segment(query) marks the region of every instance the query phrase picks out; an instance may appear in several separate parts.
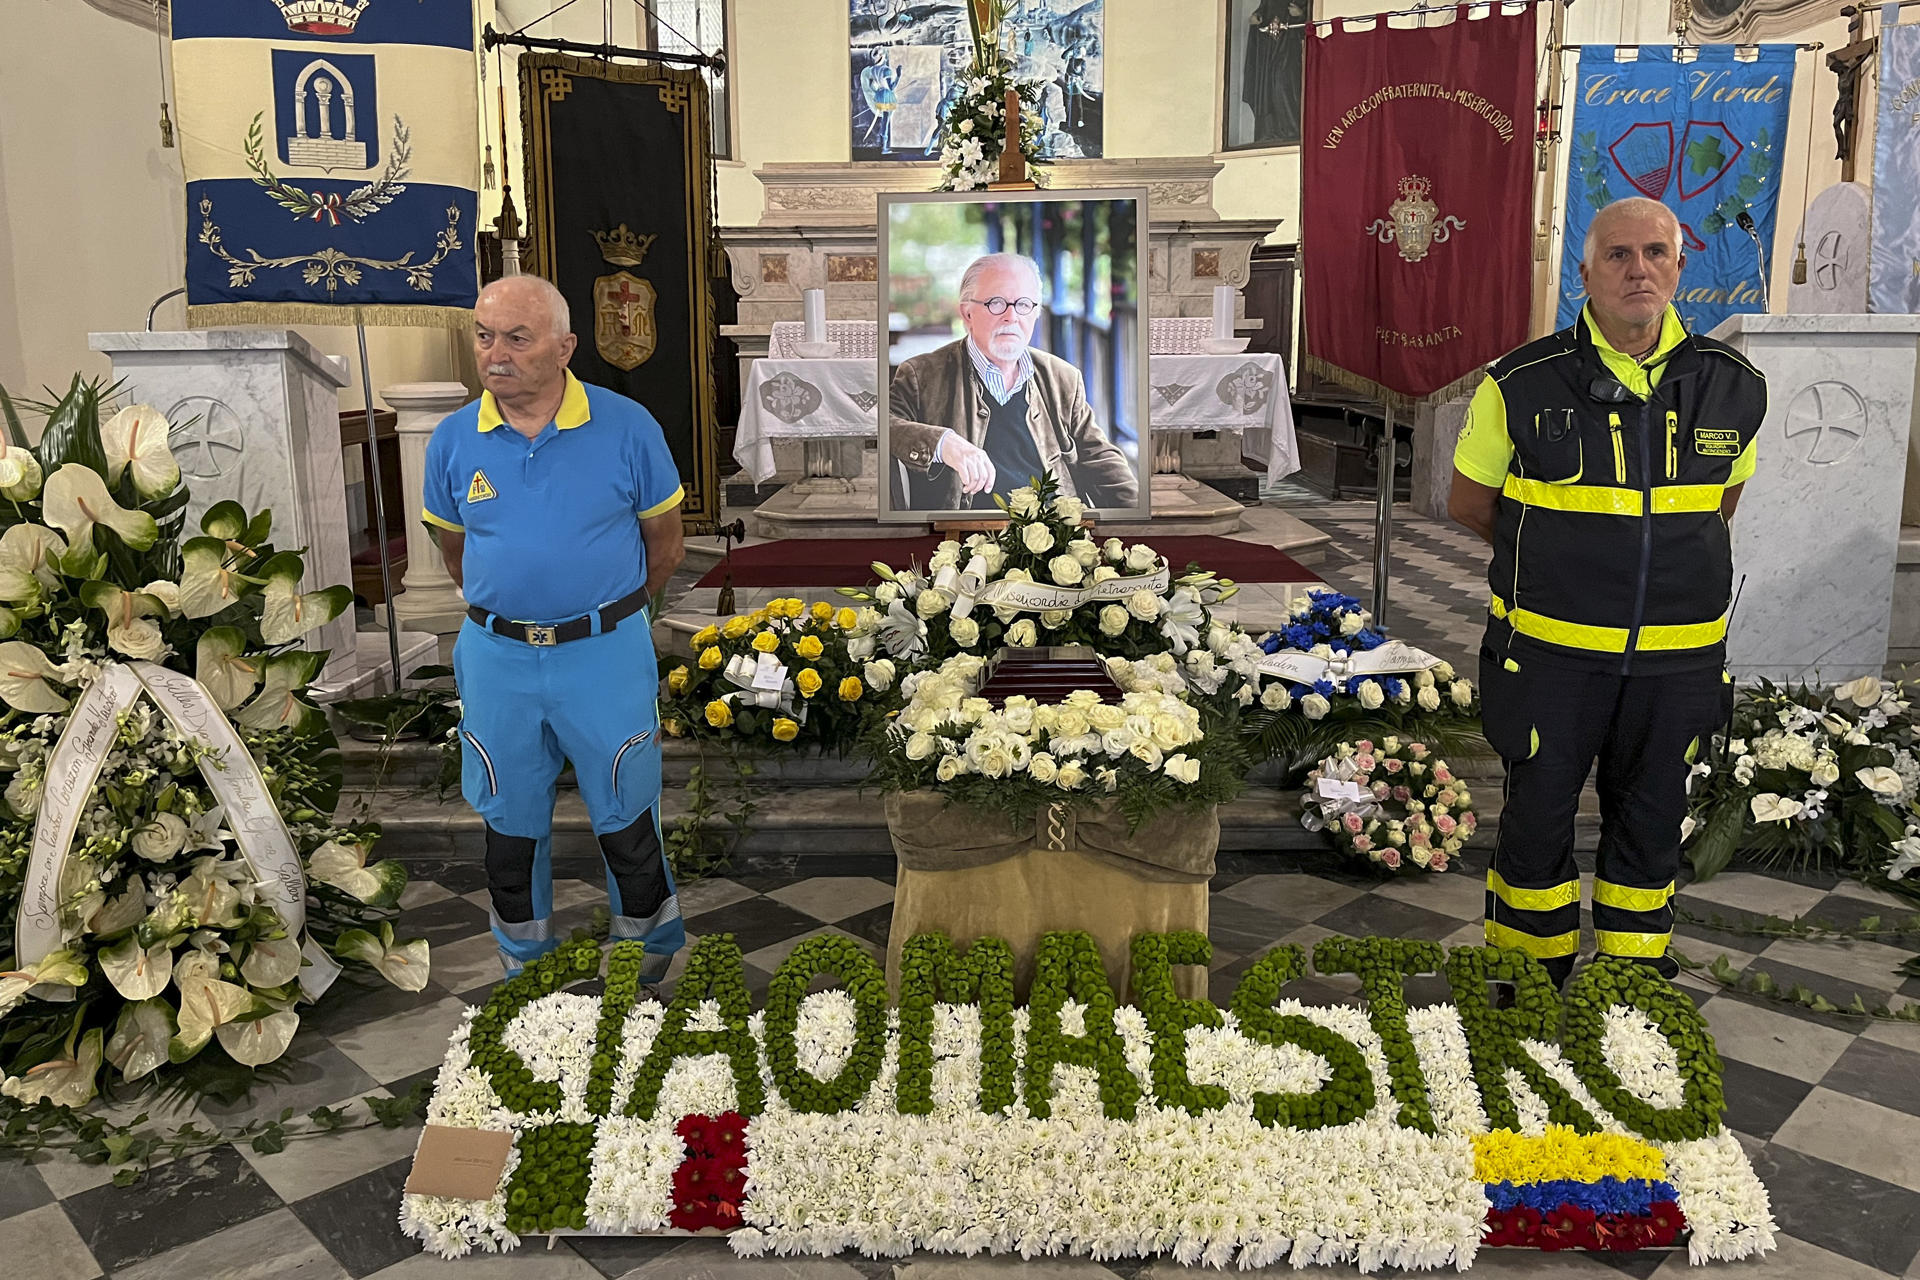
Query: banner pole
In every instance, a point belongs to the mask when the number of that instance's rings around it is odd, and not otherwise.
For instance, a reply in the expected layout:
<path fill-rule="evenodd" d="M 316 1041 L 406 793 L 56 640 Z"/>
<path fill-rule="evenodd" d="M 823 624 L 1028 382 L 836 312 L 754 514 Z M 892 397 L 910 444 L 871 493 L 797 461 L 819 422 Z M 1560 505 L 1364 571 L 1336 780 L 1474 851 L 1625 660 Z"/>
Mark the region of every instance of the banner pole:
<path fill-rule="evenodd" d="M 1394 431 L 1394 405 L 1391 397 L 1386 397 L 1383 440 L 1378 454 L 1376 531 L 1373 589 L 1373 625 L 1386 631 L 1390 572 L 1390 543 L 1392 528 L 1392 509 L 1396 462 L 1396 443 Z"/>
<path fill-rule="evenodd" d="M 370 484 L 375 522 L 375 536 L 378 547 L 378 560 L 386 618 L 392 679 L 391 691 L 397 693 L 402 689 L 400 654 L 392 586 L 379 445 L 376 433 L 375 405 L 371 381 L 364 323 L 356 323 L 370 473 Z"/>

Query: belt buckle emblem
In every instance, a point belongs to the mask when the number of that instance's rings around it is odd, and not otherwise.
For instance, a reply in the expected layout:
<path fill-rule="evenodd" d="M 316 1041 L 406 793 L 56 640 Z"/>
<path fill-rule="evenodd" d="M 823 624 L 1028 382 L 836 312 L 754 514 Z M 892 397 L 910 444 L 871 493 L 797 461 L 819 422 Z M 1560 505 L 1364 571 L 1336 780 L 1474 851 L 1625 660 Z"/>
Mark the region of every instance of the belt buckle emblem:
<path fill-rule="evenodd" d="M 532 645 L 545 647 L 557 644 L 557 638 L 555 628 L 551 626 L 535 625 L 527 625 L 526 630 L 526 642 Z"/>

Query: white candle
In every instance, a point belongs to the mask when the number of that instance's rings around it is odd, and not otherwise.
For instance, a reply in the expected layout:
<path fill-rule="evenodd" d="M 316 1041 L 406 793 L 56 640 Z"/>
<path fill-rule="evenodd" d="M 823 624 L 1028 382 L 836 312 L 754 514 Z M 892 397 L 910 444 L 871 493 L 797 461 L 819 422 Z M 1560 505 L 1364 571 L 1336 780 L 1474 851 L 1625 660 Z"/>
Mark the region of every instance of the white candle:
<path fill-rule="evenodd" d="M 1213 338 L 1223 340 L 1232 339 L 1234 335 L 1237 290 L 1233 286 L 1220 285 L 1213 289 Z"/>
<path fill-rule="evenodd" d="M 827 341 L 826 306 L 824 289 L 812 288 L 803 291 L 805 339 L 808 343 L 821 343 Z"/>

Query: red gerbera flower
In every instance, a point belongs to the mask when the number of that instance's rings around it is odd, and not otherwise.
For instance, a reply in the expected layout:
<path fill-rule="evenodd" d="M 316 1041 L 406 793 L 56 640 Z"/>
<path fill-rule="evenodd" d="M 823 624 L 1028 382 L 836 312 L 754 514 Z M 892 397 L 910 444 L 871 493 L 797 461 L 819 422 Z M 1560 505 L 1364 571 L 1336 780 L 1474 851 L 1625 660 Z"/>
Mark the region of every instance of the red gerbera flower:
<path fill-rule="evenodd" d="M 1649 1246 L 1664 1247 L 1673 1244 L 1679 1233 L 1685 1226 L 1685 1219 L 1677 1204 L 1671 1201 L 1660 1201 L 1652 1204 L 1645 1220 L 1650 1235 Z"/>
<path fill-rule="evenodd" d="M 675 1129 L 676 1134 L 684 1140 L 694 1156 L 704 1158 L 712 1155 L 715 1142 L 716 1124 L 714 1118 L 703 1115 L 689 1115 L 681 1118 Z"/>

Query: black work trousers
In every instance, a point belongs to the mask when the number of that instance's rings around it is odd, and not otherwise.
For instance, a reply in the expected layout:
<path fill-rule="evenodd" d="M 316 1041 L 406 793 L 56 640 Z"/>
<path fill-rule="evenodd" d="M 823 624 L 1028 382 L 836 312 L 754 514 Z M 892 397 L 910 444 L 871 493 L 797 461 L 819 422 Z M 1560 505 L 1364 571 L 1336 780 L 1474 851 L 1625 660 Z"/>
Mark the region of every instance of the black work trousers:
<path fill-rule="evenodd" d="M 1572 850 L 1579 796 L 1597 758 L 1601 824 L 1592 908 L 1598 954 L 1645 962 L 1672 979 L 1678 965 L 1667 955 L 1689 769 L 1712 733 L 1724 727 L 1730 714 L 1732 687 L 1720 666 L 1622 676 L 1617 665 L 1565 666 L 1504 656 L 1498 649 L 1482 648 L 1480 666 L 1486 735 L 1506 766 L 1505 802 L 1486 894 L 1486 938 L 1491 945 L 1525 949 L 1564 984 L 1580 948 L 1580 885 Z"/>

